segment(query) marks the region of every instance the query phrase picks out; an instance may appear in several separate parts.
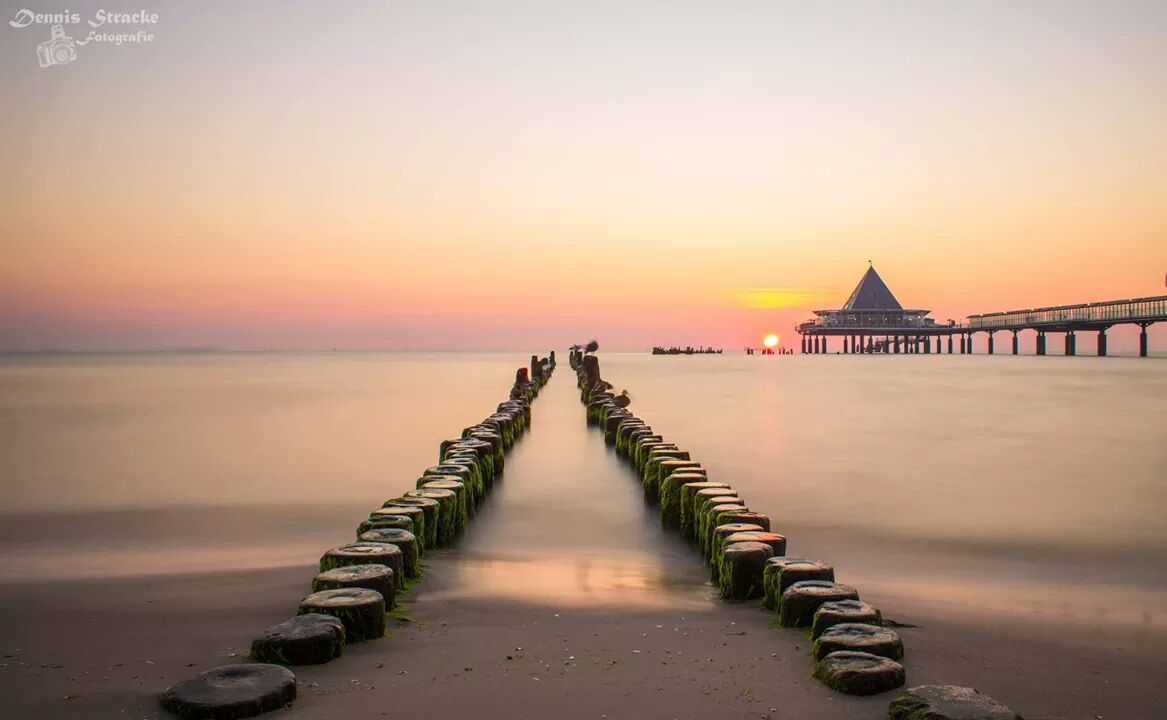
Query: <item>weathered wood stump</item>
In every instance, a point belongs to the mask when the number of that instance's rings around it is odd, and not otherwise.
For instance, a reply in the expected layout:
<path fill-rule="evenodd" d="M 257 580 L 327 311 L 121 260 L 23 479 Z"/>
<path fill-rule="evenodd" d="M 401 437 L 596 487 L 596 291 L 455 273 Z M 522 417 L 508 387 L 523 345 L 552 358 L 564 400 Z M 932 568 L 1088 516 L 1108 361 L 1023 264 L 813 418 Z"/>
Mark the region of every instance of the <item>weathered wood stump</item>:
<path fill-rule="evenodd" d="M 328 550 L 320 560 L 320 568 L 322 572 L 345 566 L 372 564 L 384 565 L 392 569 L 398 586 L 404 588 L 404 554 L 397 546 L 385 543 L 362 541 L 341 546 Z"/>
<path fill-rule="evenodd" d="M 666 459 L 655 464 L 655 476 L 649 481 L 652 486 L 651 493 L 659 500 L 662 525 L 671 528 L 679 528 L 680 520 L 680 487 L 687 478 L 694 474 L 706 477 L 706 472 L 698 462 L 690 460 Z M 676 480 L 670 480 L 674 474 L 678 476 Z"/>
<path fill-rule="evenodd" d="M 424 544 L 427 549 L 438 547 L 439 531 L 440 504 L 436 499 L 428 498 L 406 497 L 405 496 L 386 501 L 383 509 L 390 509 L 398 507 L 420 507 L 424 513 L 423 528 L 425 538 Z"/>
<path fill-rule="evenodd" d="M 372 515 L 357 526 L 356 532 L 357 540 L 362 533 L 377 528 L 394 528 L 412 531 L 414 520 L 410 517 L 398 514 L 382 513 Z"/>
<path fill-rule="evenodd" d="M 872 625 L 856 623 L 842 623 L 830 627 L 814 641 L 812 652 L 816 659 L 820 660 L 832 652 L 841 651 L 854 651 L 865 652 L 899 661 L 903 656 L 903 644 L 897 633 L 892 630 Z"/>
<path fill-rule="evenodd" d="M 973 688 L 949 685 L 923 685 L 910 688 L 891 702 L 886 720 L 1022 720 L 1021 716 L 999 702 Z"/>
<path fill-rule="evenodd" d="M 400 549 L 403 557 L 403 570 L 406 578 L 413 579 L 420 577 L 420 565 L 418 544 L 416 536 L 407 530 L 396 528 L 375 528 L 362 533 L 358 540 L 365 542 L 376 542 L 394 545 Z"/>
<path fill-rule="evenodd" d="M 812 639 L 817 638 L 829 628 L 839 624 L 848 623 L 857 623 L 878 626 L 882 626 L 882 618 L 879 610 L 866 602 L 855 600 L 843 600 L 823 603 L 816 612 L 813 620 L 811 634 Z"/>
<path fill-rule="evenodd" d="M 783 593 L 792 585 L 797 582 L 814 580 L 834 582 L 834 569 L 832 565 L 797 557 L 776 556 L 768 562 L 764 572 L 765 598 L 765 607 L 776 612 L 780 610 Z"/>
<path fill-rule="evenodd" d="M 812 625 L 814 614 L 823 603 L 841 600 L 859 600 L 858 592 L 852 587 L 834 582 L 812 580 L 796 582 L 783 593 L 779 611 L 779 622 L 784 627 L 805 627 Z"/>
<path fill-rule="evenodd" d="M 722 598 L 735 601 L 743 601 L 762 595 L 762 570 L 767 559 L 772 556 L 772 548 L 768 544 L 757 542 L 742 542 L 727 546 L 724 553 L 719 579 L 719 587 Z"/>
<path fill-rule="evenodd" d="M 384 635 L 386 606 L 383 596 L 375 591 L 363 588 L 343 588 L 313 593 L 302 600 L 299 609 L 299 614 L 318 613 L 334 616 L 343 623 L 346 633 L 346 641 L 353 642 L 377 638 Z"/>
<path fill-rule="evenodd" d="M 694 479 L 683 483 L 681 487 L 680 506 L 680 526 L 682 536 L 692 540 L 696 540 L 696 507 L 695 498 L 700 490 L 729 489 L 729 485 L 725 483 Z M 727 495 L 736 495 L 736 491 L 730 491 Z"/>
<path fill-rule="evenodd" d="M 665 478 L 678 471 L 686 470 L 701 475 L 705 475 L 705 470 L 701 468 L 701 464 L 695 460 L 683 460 L 678 457 L 667 457 L 663 460 L 659 459 L 652 460 L 645 469 L 643 478 L 644 492 L 644 497 L 651 501 L 658 502 L 663 505 L 666 501 L 663 495 Z M 670 513 L 680 509 L 680 497 L 671 497 L 668 502 L 676 504 L 676 510 L 670 510 Z"/>
<path fill-rule="evenodd" d="M 250 657 L 257 662 L 287 665 L 302 665 L 326 663 L 342 655 L 345 642 L 345 632 L 342 622 L 333 616 L 314 613 L 300 615 L 268 628 L 251 643 Z"/>
<path fill-rule="evenodd" d="M 902 686 L 905 681 L 905 673 L 902 665 L 893 660 L 864 652 L 841 651 L 830 654 L 817 662 L 813 673 L 814 677 L 833 689 L 846 694 L 866 696 L 889 691 Z"/>
<path fill-rule="evenodd" d="M 713 529 L 722 523 L 719 516 L 733 512 L 744 512 L 749 511 L 742 499 L 728 496 L 718 496 L 704 501 L 697 509 L 698 523 L 698 544 L 708 562 L 713 556 Z"/>
<path fill-rule="evenodd" d="M 450 476 L 429 476 L 418 479 L 418 490 L 445 490 L 454 493 L 456 500 L 455 533 L 459 534 L 465 531 L 469 524 L 472 492 L 463 482 Z"/>
<path fill-rule="evenodd" d="M 397 580 L 391 567 L 379 564 L 366 564 L 340 567 L 317 574 L 312 581 L 312 592 L 318 592 L 331 589 L 360 588 L 374 590 L 383 596 L 387 610 L 397 607 L 395 603 Z"/>
<path fill-rule="evenodd" d="M 421 498 L 439 501 L 437 516 L 437 546 L 446 546 L 453 542 L 458 533 L 459 521 L 458 503 L 457 494 L 450 490 L 425 488 L 405 492 L 405 498 Z"/>
<path fill-rule="evenodd" d="M 221 666 L 202 673 L 194 678 L 177 683 L 163 692 L 160 698 L 163 707 L 183 720 L 232 720 L 249 717 L 285 707 L 295 701 L 297 689 L 295 674 L 283 667 L 269 664 L 252 663 Z"/>

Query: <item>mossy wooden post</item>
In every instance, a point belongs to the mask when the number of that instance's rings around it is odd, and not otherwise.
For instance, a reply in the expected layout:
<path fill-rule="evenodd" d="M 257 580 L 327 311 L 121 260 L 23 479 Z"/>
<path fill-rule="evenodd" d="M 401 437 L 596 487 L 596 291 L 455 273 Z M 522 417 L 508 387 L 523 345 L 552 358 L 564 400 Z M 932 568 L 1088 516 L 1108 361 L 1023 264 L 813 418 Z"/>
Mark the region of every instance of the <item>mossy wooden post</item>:
<path fill-rule="evenodd" d="M 419 479 L 418 490 L 447 490 L 454 493 L 457 501 L 456 508 L 456 520 L 455 531 L 459 535 L 467 529 L 469 521 L 469 512 L 471 492 L 464 483 L 449 476 L 428 476 Z"/>
<path fill-rule="evenodd" d="M 409 531 L 396 528 L 378 528 L 369 530 L 361 534 L 358 540 L 364 542 L 378 542 L 394 545 L 401 550 L 403 557 L 403 568 L 406 578 L 413 579 L 420 577 L 420 565 L 418 543 L 415 535 Z"/>
<path fill-rule="evenodd" d="M 682 536 L 692 540 L 696 540 L 696 516 L 695 497 L 699 491 L 709 489 L 730 488 L 726 483 L 694 479 L 681 485 L 680 506 L 680 527 Z"/>
<path fill-rule="evenodd" d="M 749 511 L 742 499 L 728 496 L 710 498 L 698 509 L 699 519 L 699 542 L 707 561 L 713 557 L 714 548 L 713 543 L 713 529 L 721 523 L 718 516 L 724 513 Z"/>
<path fill-rule="evenodd" d="M 762 530 L 761 526 L 743 523 L 731 523 L 717 526 L 711 531 L 715 534 L 714 544 L 715 552 L 712 559 L 709 563 L 711 582 L 718 583 L 720 569 L 718 560 L 722 555 L 727 544 L 726 538 L 736 533 Z"/>
<path fill-rule="evenodd" d="M 397 580 L 391 567 L 379 564 L 366 564 L 341 567 L 319 573 L 313 579 L 311 587 L 313 592 L 319 592 L 324 590 L 354 587 L 374 590 L 381 594 L 389 611 L 395 607 Z"/>
<path fill-rule="evenodd" d="M 762 526 L 765 531 L 772 531 L 771 522 L 769 516 L 759 513 L 748 511 L 737 513 L 732 513 L 725 515 L 722 522 L 737 522 L 757 524 Z"/>
<path fill-rule="evenodd" d="M 689 467 L 700 467 L 699 463 L 691 460 L 688 452 L 680 450 L 661 450 L 657 449 L 651 454 L 642 476 L 642 483 L 646 499 L 654 502 L 659 501 L 660 486 L 664 476 L 664 462 L 671 460 L 692 463 Z"/>
<path fill-rule="evenodd" d="M 689 482 L 700 481 L 706 478 L 706 471 L 693 460 L 673 460 L 662 460 L 660 467 L 659 501 L 662 526 L 668 529 L 679 530 L 681 526 L 681 501 L 682 487 Z"/>
<path fill-rule="evenodd" d="M 904 667 L 894 660 L 863 652 L 840 651 L 829 654 L 816 663 L 813 673 L 814 677 L 829 687 L 839 692 L 852 695 L 865 696 L 883 693 L 902 686 L 905 681 Z"/>
<path fill-rule="evenodd" d="M 474 492 L 476 507 L 484 501 L 486 496 L 492 488 L 486 481 L 481 470 L 480 464 L 476 455 L 472 453 L 453 453 L 445 459 L 445 462 L 468 467 L 471 471 L 470 484 Z"/>
<path fill-rule="evenodd" d="M 783 593 L 796 582 L 807 581 L 816 581 L 833 582 L 835 578 L 833 565 L 802 558 L 782 555 L 769 560 L 764 571 L 765 607 L 770 610 L 776 612 L 780 610 Z"/>
<path fill-rule="evenodd" d="M 639 436 L 636 441 L 630 444 L 628 458 L 632 465 L 639 470 L 640 466 L 640 459 L 643 449 L 647 445 L 655 445 L 663 442 L 662 436 L 658 434 L 649 434 Z"/>
<path fill-rule="evenodd" d="M 251 642 L 250 658 L 261 663 L 273 663 L 283 665 L 299 665 L 322 664 L 342 656 L 345 643 L 345 630 L 342 622 L 336 617 L 318 613 L 306 613 L 269 627 Z"/>
<path fill-rule="evenodd" d="M 758 542 L 742 542 L 727 545 L 723 555 L 719 583 L 721 597 L 728 600 L 743 601 L 762 595 L 762 571 L 766 561 L 774 553 L 769 544 Z"/>
<path fill-rule="evenodd" d="M 771 547 L 771 557 L 785 552 L 786 538 L 778 534 L 759 530 L 741 530 L 734 533 L 724 534 L 718 532 L 726 525 L 719 525 L 712 530 L 715 536 L 713 552 L 710 559 L 710 567 L 711 581 L 715 582 L 719 581 L 720 573 L 725 570 L 724 549 L 730 545 L 742 542 L 760 542 Z M 759 587 L 762 588 L 762 571 L 759 569 Z"/>
<path fill-rule="evenodd" d="M 617 429 L 615 447 L 617 454 L 621 456 L 626 456 L 629 438 L 634 430 L 640 430 L 649 429 L 645 422 L 641 419 L 634 417 L 628 417 L 623 420 Z"/>
<path fill-rule="evenodd" d="M 621 423 L 632 418 L 631 414 L 628 410 L 618 409 L 607 414 L 604 424 L 604 436 L 606 445 L 615 445 L 618 430 Z"/>
<path fill-rule="evenodd" d="M 813 581 L 797 581 L 783 593 L 778 613 L 780 624 L 784 627 L 808 627 L 812 624 L 815 613 L 823 603 L 841 600 L 859 600 L 858 592 L 853 587 L 833 582 Z"/>
<path fill-rule="evenodd" d="M 340 619 L 344 626 L 347 642 L 353 642 L 383 637 L 385 629 L 385 603 L 383 597 L 375 591 L 362 588 L 344 588 L 317 592 L 306 597 L 300 602 L 299 614 L 316 613 L 331 615 Z"/>
<path fill-rule="evenodd" d="M 645 424 L 641 425 L 632 425 L 628 426 L 621 431 L 622 438 L 618 440 L 617 452 L 627 459 L 630 459 L 632 446 L 642 437 L 652 436 L 654 433 L 650 425 Z"/>
<path fill-rule="evenodd" d="M 345 566 L 371 564 L 384 565 L 392 569 L 399 589 L 405 589 L 404 554 L 396 545 L 385 543 L 365 541 L 360 541 L 328 550 L 320 559 L 319 566 L 322 572 Z"/>
<path fill-rule="evenodd" d="M 823 603 L 815 613 L 812 625 L 811 635 L 812 639 L 817 638 L 829 628 L 839 624 L 865 624 L 877 626 L 882 626 L 882 615 L 878 609 L 866 602 L 855 600 L 842 600 Z"/>
<path fill-rule="evenodd" d="M 415 512 L 410 514 L 414 522 L 414 527 L 412 531 L 419 538 L 419 545 L 423 552 L 436 547 L 437 537 L 437 515 L 438 505 L 437 501 L 414 498 L 400 498 L 386 501 L 381 511 L 394 511 L 409 508 L 420 512 L 420 516 Z"/>
<path fill-rule="evenodd" d="M 404 515 L 384 513 L 380 511 L 376 511 L 370 517 L 359 524 L 356 530 L 357 536 L 369 530 L 376 528 L 394 528 L 407 530 L 412 532 L 414 523 L 412 518 Z"/>
<path fill-rule="evenodd" d="M 439 502 L 437 543 L 439 547 L 449 545 L 457 537 L 459 526 L 458 496 L 453 491 L 445 489 L 432 489 L 427 488 L 408 491 L 404 496 L 409 497 L 428 498 Z"/>
<path fill-rule="evenodd" d="M 641 442 L 638 447 L 635 465 L 638 473 L 643 474 L 651 452 L 657 449 L 669 449 L 674 450 L 679 449 L 675 444 L 662 441 L 656 441 L 654 442 Z"/>
<path fill-rule="evenodd" d="M 892 630 L 873 625 L 858 623 L 842 623 L 830 627 L 814 640 L 812 654 L 816 660 L 821 660 L 829 654 L 838 651 L 854 651 L 865 652 L 895 660 L 901 660 L 904 653 L 903 644 L 897 633 Z"/>
<path fill-rule="evenodd" d="M 484 498 L 485 489 L 477 484 L 472 470 L 469 466 L 457 464 L 447 460 L 441 464 L 423 470 L 423 478 L 428 476 L 437 479 L 447 479 L 452 478 L 461 481 L 469 491 L 466 498 L 467 512 L 472 515 L 476 513 L 478 503 Z"/>

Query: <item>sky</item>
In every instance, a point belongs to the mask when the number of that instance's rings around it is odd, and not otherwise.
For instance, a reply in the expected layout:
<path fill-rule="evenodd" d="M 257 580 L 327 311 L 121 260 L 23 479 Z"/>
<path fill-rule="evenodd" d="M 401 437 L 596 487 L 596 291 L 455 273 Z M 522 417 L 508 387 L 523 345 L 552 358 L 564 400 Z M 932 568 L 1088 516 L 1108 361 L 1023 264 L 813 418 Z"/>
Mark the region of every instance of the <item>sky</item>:
<path fill-rule="evenodd" d="M 931 309 L 938 320 L 1013 308 L 1167 294 L 1167 2 L 661 2 L 308 2 L 57 4 L 2 0 L 0 33 L 0 349 L 531 349 L 600 339 L 606 349 L 640 349 L 656 344 L 757 345 L 769 331 L 794 341 L 793 327 L 817 309 L 839 307 L 871 261 L 905 306 Z M 49 40 L 51 19 L 16 28 L 25 7 L 34 14 L 75 13 L 63 29 L 78 41 L 72 63 L 40 68 L 37 45 Z M 89 24 L 101 9 L 155 13 L 157 22 Z M 141 31 L 148 39 L 116 44 L 116 36 Z"/>

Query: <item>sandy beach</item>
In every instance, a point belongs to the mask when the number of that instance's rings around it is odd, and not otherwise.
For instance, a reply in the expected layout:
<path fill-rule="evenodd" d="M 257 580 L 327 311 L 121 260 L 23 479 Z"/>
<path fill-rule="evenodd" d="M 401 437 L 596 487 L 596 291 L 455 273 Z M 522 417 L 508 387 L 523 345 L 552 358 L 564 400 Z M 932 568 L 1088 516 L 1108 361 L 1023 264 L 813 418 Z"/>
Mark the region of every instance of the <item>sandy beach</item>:
<path fill-rule="evenodd" d="M 412 618 L 380 640 L 349 646 L 343 658 L 329 665 L 297 668 L 301 695 L 289 715 L 302 718 L 383 717 L 443 718 L 464 715 L 494 718 L 681 718 L 744 717 L 805 719 L 882 718 L 890 697 L 852 698 L 835 693 L 810 678 L 809 644 L 801 632 L 770 628 L 768 615 L 754 603 L 727 606 L 706 593 L 705 601 L 625 609 L 511 601 L 458 594 L 446 579 L 457 576 L 466 558 L 455 548 L 430 557 L 426 579 L 405 600 L 401 614 Z M 287 617 L 315 569 L 307 565 L 267 571 L 156 577 L 132 580 L 6 584 L 0 588 L 0 637 L 4 637 L 0 691 L 13 718 L 166 718 L 156 694 L 170 684 L 216 665 L 240 661 L 257 629 Z M 1101 642 L 1085 644 L 1027 634 L 1017 629 L 961 626 L 903 608 L 887 608 L 888 618 L 920 627 L 899 629 L 909 650 L 906 662 L 910 684 L 957 681 L 979 687 L 1030 718 L 1094 719 L 1099 718 L 1152 719 L 1160 702 L 1154 650 L 1117 652 Z"/>
<path fill-rule="evenodd" d="M 296 668 L 301 696 L 288 713 L 301 718 L 380 717 L 447 718 L 465 714 L 488 718 L 665 718 L 752 717 L 814 720 L 883 718 L 893 693 L 863 699 L 840 695 L 811 678 L 810 644 L 804 632 L 777 628 L 757 601 L 734 605 L 719 600 L 700 559 L 687 543 L 661 529 L 655 508 L 644 503 L 635 473 L 604 445 L 600 432 L 584 427 L 571 376 L 565 372 L 546 387 L 534 407 L 534 425 L 508 456 L 506 475 L 457 544 L 425 556 L 425 577 L 404 595 L 387 638 L 348 646 L 343 658 L 327 665 Z M 314 560 L 330 545 L 348 541 L 365 505 L 176 509 L 9 517 L 0 538 L 6 572 L 0 586 L 0 691 L 15 718 L 165 718 L 157 697 L 168 685 L 213 667 L 245 660 L 252 637 L 294 613 L 316 570 Z M 905 642 L 908 685 L 943 683 L 975 686 L 1030 718 L 1152 720 L 1160 703 L 1156 655 L 1162 636 L 1155 624 L 1108 623 L 1074 616 L 1100 598 L 1101 589 L 1084 584 L 1074 605 L 1075 576 L 1050 558 L 1027 559 L 1056 591 L 1038 612 L 1005 612 L 999 573 L 1024 574 L 1023 555 L 1014 566 L 965 551 L 790 525 L 791 548 L 830 559 L 895 626 Z M 928 586 L 927 577 L 960 565 L 974 574 L 959 585 L 964 603 L 952 604 L 950 588 Z"/>

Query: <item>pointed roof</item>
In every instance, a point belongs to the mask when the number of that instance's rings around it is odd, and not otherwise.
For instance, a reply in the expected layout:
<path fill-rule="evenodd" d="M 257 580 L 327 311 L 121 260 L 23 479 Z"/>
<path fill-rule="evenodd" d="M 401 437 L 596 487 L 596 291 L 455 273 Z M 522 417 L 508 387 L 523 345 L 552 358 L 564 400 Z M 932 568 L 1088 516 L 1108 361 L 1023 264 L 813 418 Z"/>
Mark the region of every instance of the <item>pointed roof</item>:
<path fill-rule="evenodd" d="M 844 305 L 843 310 L 902 310 L 903 308 L 871 265 Z"/>

